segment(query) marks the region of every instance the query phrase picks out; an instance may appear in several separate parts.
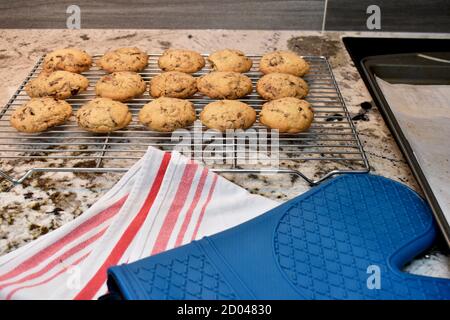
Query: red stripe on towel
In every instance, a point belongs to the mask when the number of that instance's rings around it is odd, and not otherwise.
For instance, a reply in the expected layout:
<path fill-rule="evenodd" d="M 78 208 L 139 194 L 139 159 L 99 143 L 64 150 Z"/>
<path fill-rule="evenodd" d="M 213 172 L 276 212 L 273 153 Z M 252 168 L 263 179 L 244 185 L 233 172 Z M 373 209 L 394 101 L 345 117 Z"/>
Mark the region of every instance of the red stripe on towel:
<path fill-rule="evenodd" d="M 57 265 L 62 263 L 70 257 L 74 255 L 101 237 L 107 229 L 106 227 L 91 237 L 78 244 L 62 254 L 49 263 L 43 268 L 36 272 L 30 274 L 20 279 L 0 286 L 0 290 L 5 288 L 9 286 L 21 283 L 32 280 L 46 274 L 48 272 L 53 269 Z"/>
<path fill-rule="evenodd" d="M 42 281 L 38 283 L 31 285 L 26 286 L 19 288 L 16 289 L 11 292 L 10 292 L 6 298 L 8 300 L 10 300 L 15 293 L 20 290 L 25 289 L 26 289 L 42 285 L 47 283 L 60 275 L 64 272 L 71 267 L 78 265 L 81 262 L 90 254 L 88 253 L 87 253 L 74 262 L 72 265 L 65 268 L 61 270 L 49 278 Z"/>
<path fill-rule="evenodd" d="M 213 181 L 209 191 L 208 197 L 203 206 L 196 225 L 193 235 L 191 239 L 192 241 L 195 240 L 196 237 L 201 223 L 207 207 L 212 197 L 212 195 L 214 192 L 216 184 L 218 177 L 218 175 L 214 175 Z"/>
<path fill-rule="evenodd" d="M 188 226 L 192 217 L 192 215 L 199 202 L 204 187 L 208 172 L 208 170 L 209 169 L 203 168 L 202 172 L 196 191 L 194 198 L 187 212 L 184 220 L 179 232 L 175 245 L 177 247 L 181 245 L 186 232 Z"/>
<path fill-rule="evenodd" d="M 174 198 L 160 230 L 152 250 L 151 255 L 156 254 L 165 250 L 169 241 L 170 237 L 172 233 L 181 211 L 184 206 L 186 202 L 187 197 L 191 188 L 193 179 L 198 168 L 198 165 L 194 163 L 188 163 L 185 167 L 183 174 Z"/>
<path fill-rule="evenodd" d="M 85 300 L 92 299 L 106 281 L 107 275 L 107 269 L 111 266 L 117 264 L 130 244 L 145 220 L 150 209 L 151 208 L 158 193 L 161 185 L 171 157 L 171 153 L 165 153 L 161 163 L 156 177 L 144 203 L 140 210 L 123 234 L 105 261 L 86 285 L 74 298 L 78 300 Z"/>
<path fill-rule="evenodd" d="M 59 240 L 38 252 L 31 257 L 21 263 L 13 269 L 0 277 L 0 282 L 17 276 L 25 272 L 38 265 L 53 255 L 66 246 L 102 223 L 113 217 L 120 209 L 128 196 L 126 195 L 113 204 L 113 205 L 87 220 Z"/>

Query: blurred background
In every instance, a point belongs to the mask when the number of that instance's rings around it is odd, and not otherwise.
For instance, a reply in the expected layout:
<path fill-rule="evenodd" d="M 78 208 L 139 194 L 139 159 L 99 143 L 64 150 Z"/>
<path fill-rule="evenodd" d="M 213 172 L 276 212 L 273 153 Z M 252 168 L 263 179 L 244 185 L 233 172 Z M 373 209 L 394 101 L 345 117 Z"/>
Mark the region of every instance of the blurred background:
<path fill-rule="evenodd" d="M 369 5 L 378 5 L 381 9 L 381 31 L 408 32 L 429 32 L 440 33 L 450 32 L 450 0 L 294 0 L 290 1 L 280 0 L 157 0 L 104 0 L 98 1 L 76 0 L 67 1 L 29 0 L 0 0 L 0 28 L 66 28 L 67 6 L 76 5 L 81 9 L 81 28 L 85 29 L 89 28 L 170 29 L 249 29 L 272 30 L 327 30 L 366 31 L 367 9 Z"/>

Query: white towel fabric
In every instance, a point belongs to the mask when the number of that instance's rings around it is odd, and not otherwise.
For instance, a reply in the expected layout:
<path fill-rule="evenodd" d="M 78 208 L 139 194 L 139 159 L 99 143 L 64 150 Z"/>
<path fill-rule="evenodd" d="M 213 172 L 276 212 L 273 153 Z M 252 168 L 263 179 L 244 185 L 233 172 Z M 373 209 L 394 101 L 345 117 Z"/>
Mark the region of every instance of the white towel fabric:
<path fill-rule="evenodd" d="M 0 258 L 0 299 L 94 299 L 106 293 L 106 271 L 110 266 L 134 261 L 227 229 L 259 215 L 276 206 L 276 202 L 250 193 L 176 152 L 166 153 L 154 148 L 150 147 L 144 157 L 135 164 L 110 191 L 83 214 L 71 222 Z"/>

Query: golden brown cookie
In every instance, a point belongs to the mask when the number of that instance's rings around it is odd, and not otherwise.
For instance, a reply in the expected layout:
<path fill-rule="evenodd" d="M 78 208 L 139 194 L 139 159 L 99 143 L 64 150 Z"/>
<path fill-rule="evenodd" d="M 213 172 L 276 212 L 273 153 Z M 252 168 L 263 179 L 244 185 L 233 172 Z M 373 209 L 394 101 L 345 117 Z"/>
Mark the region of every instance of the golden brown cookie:
<path fill-rule="evenodd" d="M 46 72 L 50 72 L 58 70 L 63 70 L 76 73 L 80 73 L 89 70 L 92 63 L 92 58 L 86 51 L 74 48 L 67 48 L 65 49 L 58 49 L 47 54 L 44 59 L 43 66 L 43 70 Z"/>
<path fill-rule="evenodd" d="M 141 71 L 147 66 L 148 62 L 148 56 L 146 53 L 135 47 L 125 47 L 113 50 L 106 53 L 101 57 L 97 63 L 98 66 L 108 72 L 127 71 L 132 71 L 136 72 Z"/>
<path fill-rule="evenodd" d="M 288 97 L 266 102 L 262 107 L 259 120 L 261 123 L 272 129 L 277 129 L 282 133 L 298 133 L 307 130 L 310 126 L 314 118 L 314 114 L 311 105 L 307 101 L 292 97 Z"/>
<path fill-rule="evenodd" d="M 303 76 L 309 72 L 309 64 L 301 57 L 295 53 L 291 51 L 276 51 L 271 53 L 266 54 L 261 58 L 260 65 L 260 71 L 265 74 L 277 72 L 278 73 L 286 73 L 291 74 L 297 76 Z"/>
<path fill-rule="evenodd" d="M 34 98 L 24 104 L 13 111 L 11 115 L 10 122 L 13 127 L 22 132 L 33 133 L 45 131 L 49 128 L 62 124 L 69 119 L 72 113 L 72 108 L 70 104 L 62 100 L 57 100 L 50 97 L 44 97 L 42 98 Z"/>
<path fill-rule="evenodd" d="M 296 76 L 290 74 L 278 73 L 271 73 L 266 75 L 265 75 L 257 82 L 256 89 L 259 94 L 266 100 L 273 100 L 281 98 L 288 97 L 304 98 L 307 94 L 309 89 L 307 83 L 303 79 Z"/>
<path fill-rule="evenodd" d="M 221 72 L 217 71 L 206 74 L 197 79 L 197 86 L 199 91 L 203 94 L 214 99 L 236 99 L 241 98 L 251 93 L 253 89 L 251 80 L 247 76 L 237 72 Z"/>
<path fill-rule="evenodd" d="M 58 99 L 65 99 L 82 91 L 86 90 L 89 84 L 89 80 L 85 77 L 76 73 L 65 71 L 57 71 L 49 73 L 42 73 L 35 79 L 29 81 L 25 88 L 25 90 L 30 97 L 40 97 L 49 96 Z"/>
<path fill-rule="evenodd" d="M 128 108 L 128 106 L 123 103 L 107 98 L 95 98 L 84 105 L 77 111 L 76 116 L 78 124 L 80 127 L 88 131 L 99 133 L 105 133 L 119 130 L 126 127 L 130 123 L 132 116 Z"/>
<path fill-rule="evenodd" d="M 171 71 L 169 72 L 165 72 L 154 77 L 150 82 L 150 95 L 157 98 L 163 96 L 177 98 L 187 98 L 193 96 L 197 91 L 197 82 L 195 78 L 189 74 L 176 71 Z"/>
<path fill-rule="evenodd" d="M 245 55 L 242 51 L 231 49 L 223 49 L 215 52 L 209 55 L 208 59 L 214 71 L 224 71 L 241 72 L 239 73 L 247 72 L 251 69 L 252 65 L 252 60 L 245 56 Z"/>
<path fill-rule="evenodd" d="M 206 127 L 224 132 L 228 129 L 246 129 L 252 126 L 256 119 L 256 113 L 253 108 L 242 102 L 234 100 L 221 100 L 210 103 L 204 107 L 200 115 L 200 120 Z"/>
<path fill-rule="evenodd" d="M 202 69 L 205 65 L 205 61 L 203 57 L 198 53 L 194 51 L 181 49 L 170 49 L 165 51 L 159 59 L 158 62 L 159 67 L 164 71 L 176 71 L 188 73 L 193 73 L 198 71 Z"/>
<path fill-rule="evenodd" d="M 146 88 L 146 84 L 140 75 L 134 72 L 124 71 L 116 72 L 104 76 L 99 79 L 96 85 L 96 94 L 101 97 L 108 98 L 119 101 L 127 101 L 141 95 L 145 92 Z"/>
<path fill-rule="evenodd" d="M 181 99 L 165 97 L 161 97 L 152 101 L 149 103 L 143 106 L 139 113 L 139 121 L 150 129 L 155 131 L 164 132 L 170 132 L 180 128 L 186 127 L 192 124 L 196 119 L 195 109 L 191 101 Z"/>

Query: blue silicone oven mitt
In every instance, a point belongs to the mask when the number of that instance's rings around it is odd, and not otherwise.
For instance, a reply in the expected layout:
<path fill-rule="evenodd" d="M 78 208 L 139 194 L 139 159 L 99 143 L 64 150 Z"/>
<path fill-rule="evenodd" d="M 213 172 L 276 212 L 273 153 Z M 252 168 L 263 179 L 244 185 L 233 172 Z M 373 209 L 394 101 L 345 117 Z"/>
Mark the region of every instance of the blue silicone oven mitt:
<path fill-rule="evenodd" d="M 382 177 L 367 175 L 346 175 L 335 178 L 281 205 L 258 217 L 228 230 L 175 249 L 129 264 L 110 268 L 108 272 L 109 291 L 126 299 L 450 299 L 450 280 L 419 276 L 405 273 L 401 271 L 403 265 L 430 245 L 435 238 L 436 229 L 428 206 L 416 193 L 404 185 Z"/>

